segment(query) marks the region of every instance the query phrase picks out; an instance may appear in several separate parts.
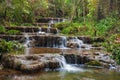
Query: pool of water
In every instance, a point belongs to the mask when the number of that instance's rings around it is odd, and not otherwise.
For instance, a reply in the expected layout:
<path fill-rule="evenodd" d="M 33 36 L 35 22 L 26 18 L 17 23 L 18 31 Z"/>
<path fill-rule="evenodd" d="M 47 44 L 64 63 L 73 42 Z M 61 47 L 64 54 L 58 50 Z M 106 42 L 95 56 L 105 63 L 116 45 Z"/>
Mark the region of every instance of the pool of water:
<path fill-rule="evenodd" d="M 81 67 L 77 67 L 79 68 L 77 72 L 76 70 L 74 71 L 68 71 L 64 70 L 56 71 L 45 71 L 37 73 L 31 73 L 33 74 L 27 73 L 27 74 L 19 72 L 20 71 L 8 70 L 1 70 L 0 73 L 0 80 L 120 80 L 120 72 L 113 71 L 106 69 L 91 68 Z M 28 54 L 26 53 L 31 54 L 36 54 L 51 53 L 51 54 L 56 53 L 66 53 L 70 54 L 68 53 L 81 54 L 91 54 L 91 53 L 99 51 L 100 52 L 105 52 L 102 50 L 89 50 L 73 49 L 65 49 L 49 48 L 26 48 L 25 53 Z M 73 68 L 72 70 L 74 70 Z"/>
<path fill-rule="evenodd" d="M 43 72 L 32 74 L 25 74 L 21 73 L 17 74 L 18 73 L 13 73 L 11 74 L 9 70 L 8 72 L 9 74 L 0 75 L 0 80 L 120 80 L 120 72 L 111 71 L 103 69 L 85 69 L 85 71 L 80 72 L 76 72 L 60 71 L 53 71 Z"/>

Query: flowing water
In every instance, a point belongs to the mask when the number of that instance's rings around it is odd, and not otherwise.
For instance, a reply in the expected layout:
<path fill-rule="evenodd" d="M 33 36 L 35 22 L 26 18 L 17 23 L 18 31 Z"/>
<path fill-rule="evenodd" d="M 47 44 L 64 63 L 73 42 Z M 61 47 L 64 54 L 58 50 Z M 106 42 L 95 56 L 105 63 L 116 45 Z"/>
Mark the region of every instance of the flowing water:
<path fill-rule="evenodd" d="M 26 40 L 24 46 L 25 46 L 25 50 L 24 52 L 26 55 L 29 55 L 29 54 L 62 54 L 62 55 L 56 55 L 54 59 L 58 61 L 60 65 L 60 68 L 55 70 L 51 70 L 49 69 L 48 70 L 47 69 L 45 71 L 42 72 L 34 73 L 33 74 L 26 74 L 18 71 L 13 71 L 13 70 L 2 70 L 0 71 L 0 80 L 120 80 L 120 72 L 116 72 L 117 71 L 109 70 L 109 69 L 103 69 L 103 68 L 89 68 L 83 65 L 79 65 L 75 63 L 75 64 L 68 64 L 64 56 L 61 56 L 65 54 L 79 54 L 79 55 L 92 55 L 92 53 L 95 53 L 95 52 L 101 52 L 101 53 L 104 53 L 104 51 L 103 50 L 91 49 L 91 46 L 87 44 L 84 44 L 83 41 L 78 39 L 77 37 L 73 37 L 73 38 L 68 40 L 67 37 L 63 36 L 56 37 L 54 36 L 52 37 L 51 35 L 50 38 L 48 38 L 48 35 L 50 33 L 50 30 L 52 28 L 52 24 L 57 23 L 57 22 L 61 22 L 59 18 L 58 19 L 57 21 L 55 21 L 53 19 L 51 21 L 49 21 L 48 28 L 47 28 L 47 33 L 44 32 L 42 32 L 41 28 L 39 28 L 39 31 L 36 33 L 39 36 L 44 34 L 44 36 L 46 36 L 47 38 L 45 38 L 43 37 L 44 39 L 40 39 L 43 42 L 39 43 L 39 47 L 36 47 L 37 46 L 33 47 L 33 45 L 31 44 L 34 39 L 33 40 L 29 37 L 29 35 L 26 33 L 24 34 L 25 40 Z M 72 45 L 72 46 L 75 46 L 75 48 L 70 48 L 71 46 L 69 46 L 68 48 L 67 43 L 70 43 L 70 44 L 75 44 L 75 45 Z M 24 60 L 22 62 L 25 63 L 26 65 L 30 65 L 31 64 L 31 61 L 28 61 L 28 63 L 25 62 Z M 64 22 L 64 21 L 66 21 L 66 19 L 64 19 L 62 21 Z M 44 40 L 46 40 L 45 44 L 44 44 Z M 45 35 L 45 34 L 47 34 L 47 35 Z M 75 45 L 77 45 L 77 47 Z M 84 47 L 83 49 L 82 47 Z M 39 37 L 42 38 L 42 37 Z M 74 61 L 77 62 L 77 61 Z"/>
<path fill-rule="evenodd" d="M 85 67 L 82 65 L 73 65 L 67 64 L 67 63 L 64 57 L 58 55 L 57 57 L 56 55 L 56 60 L 58 60 L 59 61 L 61 65 L 61 69 L 52 71 L 53 70 L 49 70 L 41 72 L 31 74 L 27 74 L 16 71 L 10 70 L 4 70 L 0 71 L 0 80 L 120 80 L 120 72 L 117 72 L 112 70 L 101 68 L 91 68 Z M 89 53 L 93 53 L 94 51 L 96 52 L 97 50 L 89 50 L 85 51 L 87 50 L 73 49 L 67 49 L 51 48 L 29 48 L 29 52 L 31 52 L 28 54 L 35 54 L 33 53 L 37 54 L 36 53 L 40 54 L 45 53 L 69 53 L 67 54 L 72 53 L 79 54 L 89 52 Z"/>

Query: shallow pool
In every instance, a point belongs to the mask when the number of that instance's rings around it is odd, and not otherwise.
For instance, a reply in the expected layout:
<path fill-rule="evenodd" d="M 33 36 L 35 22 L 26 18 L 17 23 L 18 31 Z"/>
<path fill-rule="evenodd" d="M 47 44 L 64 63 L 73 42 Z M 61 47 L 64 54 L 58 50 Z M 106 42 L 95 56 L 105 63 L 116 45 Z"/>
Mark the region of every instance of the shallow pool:
<path fill-rule="evenodd" d="M 81 71 L 76 72 L 60 71 L 50 71 L 37 73 L 31 74 L 26 73 L 28 74 L 18 73 L 12 73 L 12 75 L 10 71 L 9 70 L 7 74 L 0 75 L 0 80 L 120 80 L 120 72 L 117 72 L 104 69 L 82 69 L 85 71 L 79 72 Z"/>

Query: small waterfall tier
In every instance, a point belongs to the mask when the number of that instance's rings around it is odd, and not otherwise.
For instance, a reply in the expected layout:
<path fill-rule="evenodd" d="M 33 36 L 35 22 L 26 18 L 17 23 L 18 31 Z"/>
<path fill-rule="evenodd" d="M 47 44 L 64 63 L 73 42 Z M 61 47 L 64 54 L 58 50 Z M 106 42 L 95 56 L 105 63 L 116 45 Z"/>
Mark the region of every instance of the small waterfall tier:
<path fill-rule="evenodd" d="M 48 33 L 48 28 L 47 27 L 43 27 L 39 28 L 41 27 L 31 26 L 26 26 L 28 27 L 24 26 L 19 26 L 15 27 L 4 27 L 8 30 L 18 30 L 22 33 L 20 34 L 25 33 L 27 33 L 36 34 L 40 32 Z M 58 33 L 58 29 L 54 28 L 49 28 L 49 33 L 56 34 Z"/>
<path fill-rule="evenodd" d="M 64 22 L 69 20 L 68 19 L 62 18 L 55 18 L 48 17 L 44 18 L 41 18 L 35 21 L 37 22 L 33 24 L 36 26 L 41 26 L 46 25 L 47 26 L 51 26 L 56 23 L 60 22 Z"/>
<path fill-rule="evenodd" d="M 6 68 L 10 68 L 18 70 L 25 72 L 33 72 L 31 73 L 45 70 L 59 70 L 74 71 L 82 71 L 84 70 L 79 67 L 74 66 L 70 64 L 68 64 L 66 60 L 67 60 L 65 56 L 64 58 L 64 55 L 56 54 L 36 54 L 32 55 L 4 55 L 2 59 L 3 61 L 3 66 Z M 82 57 L 79 57 L 81 58 L 80 62 L 82 63 L 81 61 L 86 58 Z M 88 61 L 84 60 L 87 61 L 83 63 L 85 63 L 90 61 L 91 60 L 86 60 Z M 68 55 L 70 54 L 66 54 L 66 56 Z"/>
<path fill-rule="evenodd" d="M 97 58 L 98 59 L 94 59 L 88 56 L 79 55 L 75 54 L 40 54 L 24 55 L 10 55 L 6 54 L 8 55 L 4 55 L 1 60 L 3 61 L 2 63 L 5 68 L 9 68 L 17 70 L 24 72 L 28 72 L 27 73 L 31 72 L 31 73 L 35 72 L 52 70 L 52 71 L 57 70 L 73 71 L 71 72 L 76 71 L 74 72 L 79 71 L 84 71 L 83 67 L 82 69 L 80 65 L 82 64 L 83 66 L 83 64 L 86 65 L 88 64 L 89 66 L 89 63 L 94 62 L 99 59 Z M 100 63 L 99 66 L 104 67 L 111 68 L 111 64 L 112 66 L 115 62 L 111 59 L 110 58 L 109 56 L 106 56 L 110 59 L 101 60 L 100 59 Z M 106 57 L 105 55 L 104 58 Z M 107 61 L 109 60 L 109 62 Z"/>
<path fill-rule="evenodd" d="M 57 35 L 30 35 L 28 36 L 29 38 L 30 39 L 26 38 L 26 34 L 25 36 L 25 42 L 27 42 L 29 48 L 30 47 L 44 47 L 59 48 L 81 48 L 88 49 L 92 46 L 82 43 L 84 42 L 76 37 L 69 38 L 69 37 Z"/>
<path fill-rule="evenodd" d="M 49 47 L 58 48 L 62 48 L 66 47 L 66 39 L 68 39 L 64 36 L 48 35 L 29 35 L 29 39 L 27 38 L 25 38 L 25 40 L 26 42 L 25 45 L 27 43 L 28 45 L 28 47 Z M 30 40 L 28 41 L 27 42 L 26 40 Z M 29 42 L 29 43 L 28 44 L 28 42 Z"/>

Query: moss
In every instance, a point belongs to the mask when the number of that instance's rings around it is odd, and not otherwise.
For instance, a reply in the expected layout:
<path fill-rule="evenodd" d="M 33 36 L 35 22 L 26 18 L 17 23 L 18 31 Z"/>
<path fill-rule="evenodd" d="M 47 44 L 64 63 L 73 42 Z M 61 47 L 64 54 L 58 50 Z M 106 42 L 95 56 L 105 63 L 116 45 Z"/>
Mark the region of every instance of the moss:
<path fill-rule="evenodd" d="M 102 64 L 98 61 L 91 61 L 87 63 L 86 64 L 86 65 L 95 66 L 102 66 Z"/>

